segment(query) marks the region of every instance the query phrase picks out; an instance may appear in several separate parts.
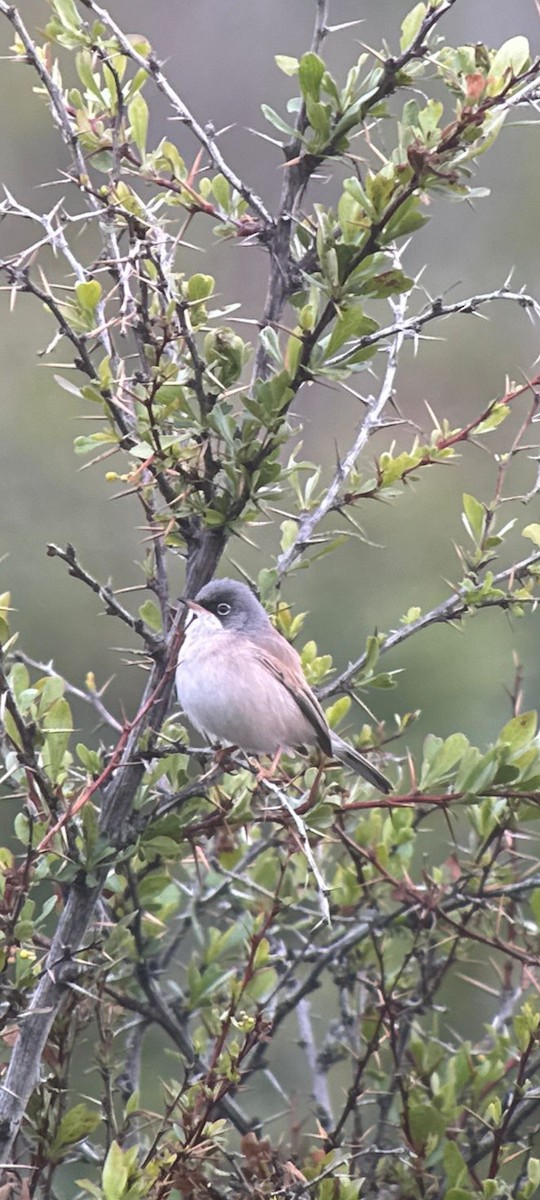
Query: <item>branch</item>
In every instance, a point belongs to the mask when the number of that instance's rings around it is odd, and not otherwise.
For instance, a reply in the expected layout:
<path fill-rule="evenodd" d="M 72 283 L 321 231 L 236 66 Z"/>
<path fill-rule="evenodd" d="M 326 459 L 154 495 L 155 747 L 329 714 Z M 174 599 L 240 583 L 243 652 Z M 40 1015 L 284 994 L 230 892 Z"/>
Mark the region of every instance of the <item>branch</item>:
<path fill-rule="evenodd" d="M 27 774 L 29 796 L 39 813 L 41 807 L 40 800 L 34 786 L 35 784 L 50 813 L 55 814 L 58 808 L 58 795 L 38 761 L 34 746 L 34 730 L 26 724 L 20 713 L 1 662 L 0 663 L 0 720 L 6 738 L 12 746 L 18 762 Z M 4 718 L 5 710 L 9 714 L 16 731 L 16 737 L 10 737 L 5 729 Z"/>
<path fill-rule="evenodd" d="M 323 499 L 311 513 L 305 512 L 300 517 L 296 536 L 290 547 L 278 557 L 277 564 L 278 578 L 282 578 L 310 544 L 315 528 L 336 504 L 341 486 L 350 474 L 373 432 L 378 428 L 383 411 L 387 404 L 392 398 L 400 351 L 405 337 L 400 321 L 388 354 L 388 360 L 384 377 L 377 399 L 373 401 L 358 428 L 353 444 L 343 459 L 339 461 L 336 471 Z M 403 296 L 394 307 L 402 319 L 406 301 Z"/>
<path fill-rule="evenodd" d="M 540 1098 L 535 1087 L 532 1098 L 523 1098 L 517 1106 L 513 1107 L 512 1115 L 506 1127 L 506 1146 L 516 1135 L 521 1139 L 525 1127 L 528 1120 L 538 1109 L 540 1105 Z M 470 1169 L 480 1162 L 494 1147 L 496 1133 L 490 1131 L 480 1139 L 467 1160 L 467 1165 Z M 536 1073 L 540 1065 L 539 1060 L 535 1060 L 530 1069 L 530 1074 Z M 511 1101 L 515 1096 L 515 1092 L 511 1092 Z"/>
<path fill-rule="evenodd" d="M 37 53 L 35 44 L 27 30 L 16 8 L 4 0 L 0 0 L 0 11 L 12 25 L 25 48 L 27 58 L 35 70 L 50 98 L 52 114 L 65 142 L 71 149 L 79 176 L 78 183 L 84 189 L 83 180 L 87 180 L 87 172 L 85 160 L 79 143 L 78 134 L 70 120 L 61 90 L 48 70 L 42 57 Z M 89 202 L 95 207 L 102 205 L 90 195 Z"/>
<path fill-rule="evenodd" d="M 280 320 L 287 299 L 292 289 L 290 280 L 291 244 L 296 214 L 301 197 L 311 175 L 319 162 L 318 158 L 306 154 L 302 155 L 303 135 L 307 127 L 306 103 L 302 103 L 297 117 L 294 138 L 284 149 L 286 159 L 278 213 L 270 243 L 271 266 L 261 328 L 274 324 Z M 317 0 L 315 21 L 311 49 L 315 54 L 319 49 L 326 32 L 328 9 L 328 0 Z M 259 339 L 251 383 L 266 378 L 270 369 L 270 360 L 263 342 Z"/>
<path fill-rule="evenodd" d="M 291 282 L 291 239 L 297 209 L 306 186 L 314 170 L 328 157 L 334 154 L 332 139 L 319 155 L 302 153 L 304 132 L 307 127 L 306 106 L 302 103 L 297 119 L 294 139 L 285 147 L 286 163 L 278 216 L 271 244 L 272 265 L 262 327 L 280 321 L 286 301 L 294 288 Z M 400 74 L 411 61 L 421 57 L 426 51 L 426 39 L 431 30 L 453 6 L 456 0 L 445 0 L 427 13 L 413 42 L 397 57 L 389 56 L 384 63 L 378 83 L 369 93 L 358 117 L 358 124 L 364 121 L 369 111 L 394 91 Z M 316 328 L 313 338 L 305 340 L 306 353 L 303 357 L 292 388 L 296 391 L 304 379 L 304 369 L 313 345 L 335 313 L 333 302 L 326 309 Z M 318 0 L 312 48 L 316 53 L 327 30 L 327 5 L 324 0 Z M 259 341 L 253 375 L 253 382 L 258 378 L 266 378 L 270 365 L 268 355 L 263 343 Z M 401 205 L 410 193 L 404 190 L 395 207 Z M 370 244 L 364 253 L 371 253 L 374 246 Z M 386 213 L 382 223 L 389 218 Z"/>
<path fill-rule="evenodd" d="M 416 337 L 424 325 L 434 320 L 454 315 L 465 314 L 476 315 L 479 308 L 494 301 L 505 300 L 516 303 L 528 311 L 532 310 L 536 317 L 540 317 L 540 304 L 535 298 L 524 291 L 513 291 L 504 286 L 489 293 L 482 293 L 447 305 L 439 298 L 435 298 L 420 313 L 407 319 L 382 328 L 358 338 L 355 348 L 359 351 L 395 336 L 401 332 L 407 337 Z M 351 353 L 350 349 L 328 361 L 330 366 L 337 366 L 348 359 Z"/>
<path fill-rule="evenodd" d="M 117 600 L 111 587 L 100 583 L 84 569 L 78 561 L 73 547 L 68 543 L 65 551 L 53 544 L 47 545 L 47 554 L 51 557 L 60 557 L 68 566 L 70 574 L 84 583 L 101 598 L 106 607 L 105 611 L 109 615 L 115 615 L 121 620 L 144 641 L 149 653 L 154 657 L 162 656 L 165 645 L 163 638 L 153 633 L 140 617 L 135 617 L 127 610 Z"/>
<path fill-rule="evenodd" d="M 312 1080 L 312 1094 L 317 1106 L 317 1117 L 325 1122 L 326 1128 L 331 1129 L 334 1123 L 326 1073 L 322 1068 L 319 1059 L 319 1047 L 314 1037 L 309 1002 L 304 997 L 297 1006 L 297 1017 L 299 1032 L 299 1046 L 304 1050 L 308 1063 Z"/>
<path fill-rule="evenodd" d="M 101 698 L 107 685 L 103 686 L 100 691 L 85 691 L 68 682 L 62 673 L 54 668 L 52 660 L 48 663 L 43 663 L 33 659 L 22 651 L 16 650 L 13 655 L 14 660 L 52 677 L 60 677 L 63 681 L 66 692 L 83 701 L 93 707 L 100 717 L 103 723 L 108 725 L 117 732 L 122 732 L 122 725 L 105 706 Z"/>
<path fill-rule="evenodd" d="M 421 630 L 437 623 L 448 623 L 459 618 L 469 611 L 491 607 L 507 608 L 513 603 L 512 596 L 491 600 L 474 605 L 466 601 L 467 590 L 463 586 L 458 588 L 456 594 L 422 616 L 398 630 L 394 631 L 381 642 L 379 650 L 381 654 L 387 652 Z M 346 688 L 357 673 L 362 670 L 366 662 L 367 656 L 365 651 L 355 662 L 351 664 L 333 681 L 318 690 L 318 695 L 324 699 Z M 526 577 L 536 565 L 540 564 L 540 551 L 536 551 L 528 557 L 493 576 L 493 585 Z"/>
<path fill-rule="evenodd" d="M 273 220 L 260 197 L 240 179 L 227 163 L 218 149 L 211 128 L 201 126 L 166 78 L 152 53 L 146 56 L 138 52 L 105 8 L 101 7 L 92 0 L 81 0 L 82 5 L 93 12 L 114 36 L 123 54 L 152 77 L 159 91 L 165 95 L 171 106 L 183 123 L 187 125 L 208 154 L 215 168 L 227 179 L 230 184 L 245 200 L 251 209 L 256 212 L 266 230 L 273 226 Z"/>
<path fill-rule="evenodd" d="M 25 48 L 27 59 L 32 65 L 50 98 L 52 114 L 64 141 L 69 147 L 72 153 L 77 173 L 76 184 L 85 195 L 94 215 L 100 218 L 103 212 L 103 206 L 100 198 L 94 195 L 90 189 L 85 159 L 79 141 L 78 131 L 73 125 L 60 88 L 56 82 L 53 75 L 47 68 L 45 58 L 38 53 L 34 42 L 28 32 L 16 8 L 4 0 L 0 0 L 0 13 L 4 15 L 12 25 Z M 104 242 L 110 249 L 112 258 L 120 259 L 116 235 L 104 219 L 99 221 Z M 113 353 L 104 316 L 104 303 L 102 299 L 95 308 L 100 317 L 101 335 L 107 354 Z M 88 275 L 83 271 L 83 278 L 87 279 Z M 61 249 L 66 253 L 65 243 Z"/>
<path fill-rule="evenodd" d="M 86 878 L 82 872 L 67 889 L 65 903 L 39 980 L 20 1021 L 20 1029 L 5 1076 L 0 1086 L 0 1162 L 7 1162 L 31 1095 L 39 1079 L 40 1063 L 52 1026 L 66 994 L 66 987 L 79 973 L 74 957 L 83 941 L 108 874 L 109 866 L 104 866 Z M 144 775 L 144 765 L 136 760 L 136 750 L 139 739 L 147 728 L 159 728 L 164 720 L 170 701 L 180 640 L 179 629 L 175 626 L 169 635 L 166 661 L 157 658 L 149 675 L 140 708 L 122 748 L 121 755 L 106 789 L 100 820 L 100 833 L 112 846 L 121 847 L 125 841 L 127 821 L 136 793 Z"/>

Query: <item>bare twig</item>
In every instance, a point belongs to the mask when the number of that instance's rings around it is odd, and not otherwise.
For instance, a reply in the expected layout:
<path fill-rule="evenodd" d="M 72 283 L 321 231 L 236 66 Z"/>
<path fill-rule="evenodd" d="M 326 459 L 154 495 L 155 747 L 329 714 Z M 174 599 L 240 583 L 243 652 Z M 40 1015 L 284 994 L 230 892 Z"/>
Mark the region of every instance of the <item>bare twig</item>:
<path fill-rule="evenodd" d="M 84 7 L 92 11 L 105 25 L 114 36 L 123 54 L 152 77 L 158 88 L 167 99 L 175 113 L 190 130 L 207 152 L 215 169 L 221 172 L 231 185 L 246 201 L 252 210 L 260 219 L 264 228 L 271 227 L 273 223 L 272 218 L 260 197 L 240 179 L 228 164 L 217 147 L 213 133 L 201 126 L 184 102 L 170 84 L 152 53 L 147 57 L 137 51 L 132 42 L 124 33 L 105 8 L 90 0 L 80 0 Z"/>
<path fill-rule="evenodd" d="M 405 299 L 403 296 L 395 305 L 395 311 L 399 318 L 397 331 L 388 352 L 388 360 L 382 384 L 377 397 L 370 405 L 356 432 L 353 444 L 338 464 L 335 474 L 321 501 L 312 512 L 304 512 L 299 519 L 296 537 L 287 550 L 280 555 L 277 561 L 277 571 L 280 578 L 284 576 L 293 564 L 309 547 L 315 529 L 320 522 L 337 503 L 340 490 L 374 431 L 378 428 L 384 408 L 392 398 L 400 351 L 404 340 L 404 333 L 401 327 L 405 306 Z"/>
<path fill-rule="evenodd" d="M 15 661 L 19 661 L 30 667 L 51 677 L 60 677 L 63 681 L 66 692 L 94 708 L 103 723 L 109 726 L 117 732 L 121 732 L 122 725 L 105 706 L 102 699 L 104 688 L 99 691 L 83 690 L 68 682 L 62 674 L 54 668 L 53 662 L 45 663 L 35 660 L 22 651 L 17 650 L 14 654 Z"/>
<path fill-rule="evenodd" d="M 468 611 L 491 607 L 510 608 L 513 602 L 511 593 L 501 599 L 489 599 L 474 604 L 466 602 L 467 590 L 462 586 L 457 589 L 455 594 L 427 613 L 388 635 L 380 644 L 380 654 L 384 653 L 399 645 L 419 631 L 438 623 L 449 623 L 460 618 Z M 516 579 L 520 580 L 527 577 L 540 562 L 540 551 L 537 551 L 526 558 L 499 572 L 493 576 L 493 585 L 496 586 Z M 366 662 L 367 654 L 363 653 L 360 657 L 348 666 L 340 675 L 320 689 L 319 694 L 323 699 L 335 694 L 349 685 L 354 676 L 362 670 Z M 514 602 L 522 604 L 522 599 Z"/>
<path fill-rule="evenodd" d="M 378 329 L 374 332 L 360 337 L 355 344 L 355 349 L 362 350 L 394 337 L 401 332 L 406 338 L 417 338 L 423 327 L 430 322 L 455 315 L 476 315 L 480 308 L 497 301 L 507 301 L 516 304 L 536 317 L 540 318 L 540 302 L 533 296 L 524 291 L 514 291 L 505 286 L 488 293 L 480 293 L 452 303 L 445 303 L 439 298 L 432 300 L 417 314 Z M 333 356 L 331 363 L 334 367 L 345 361 L 350 354 L 350 350 Z"/>
<path fill-rule="evenodd" d="M 164 642 L 162 638 L 154 634 L 140 617 L 135 618 L 117 599 L 111 587 L 100 583 L 83 568 L 77 558 L 73 547 L 69 543 L 65 550 L 53 544 L 49 544 L 47 548 L 48 555 L 52 557 L 60 557 L 68 566 L 70 575 L 78 579 L 98 595 L 105 605 L 107 614 L 115 615 L 144 641 L 149 653 L 153 656 L 162 655 L 164 648 Z"/>

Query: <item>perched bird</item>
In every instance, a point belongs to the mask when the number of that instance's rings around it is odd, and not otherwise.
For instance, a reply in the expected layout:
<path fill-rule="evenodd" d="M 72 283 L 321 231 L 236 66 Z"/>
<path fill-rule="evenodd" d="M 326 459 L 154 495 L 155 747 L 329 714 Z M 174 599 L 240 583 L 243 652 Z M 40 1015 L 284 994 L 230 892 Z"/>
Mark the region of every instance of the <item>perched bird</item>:
<path fill-rule="evenodd" d="M 261 603 L 244 583 L 220 578 L 204 586 L 193 601 L 186 601 L 188 612 L 184 640 L 180 650 L 176 674 L 177 695 L 184 712 L 195 727 L 212 741 L 240 748 L 256 755 L 278 756 L 281 750 L 304 748 L 315 745 L 327 756 L 336 758 L 386 794 L 392 790 L 391 784 L 370 762 L 330 729 L 321 705 L 305 679 L 298 653 L 273 626 Z"/>

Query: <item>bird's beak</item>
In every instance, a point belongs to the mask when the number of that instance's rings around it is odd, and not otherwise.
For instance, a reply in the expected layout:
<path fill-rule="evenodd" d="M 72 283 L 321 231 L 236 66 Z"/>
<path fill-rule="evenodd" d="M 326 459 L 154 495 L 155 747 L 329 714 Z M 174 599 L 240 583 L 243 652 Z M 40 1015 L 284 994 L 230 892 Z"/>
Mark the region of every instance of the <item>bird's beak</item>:
<path fill-rule="evenodd" d="M 179 602 L 183 605 L 188 609 L 198 614 L 204 614 L 208 611 L 204 607 L 194 601 L 180 598 Z"/>

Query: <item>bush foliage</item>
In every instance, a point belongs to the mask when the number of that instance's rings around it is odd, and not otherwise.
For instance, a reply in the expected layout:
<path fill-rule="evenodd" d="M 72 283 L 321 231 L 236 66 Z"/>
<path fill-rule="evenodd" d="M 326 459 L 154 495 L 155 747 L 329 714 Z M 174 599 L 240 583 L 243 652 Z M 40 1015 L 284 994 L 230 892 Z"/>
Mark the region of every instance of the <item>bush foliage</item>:
<path fill-rule="evenodd" d="M 82 1196 L 103 1200 L 240 1197 L 353 1200 L 357 1197 L 533 1197 L 540 1183 L 533 1138 L 540 1127 L 538 966 L 540 749 L 534 712 L 522 713 L 515 688 L 514 714 L 488 749 L 475 747 L 463 732 L 426 739 L 419 762 L 407 755 L 407 732 L 416 714 L 400 713 L 393 728 L 364 724 L 357 742 L 390 772 L 396 793 L 384 798 L 334 765 L 288 756 L 269 780 L 240 752 L 226 758 L 191 742 L 170 705 L 183 613 L 170 584 L 170 562 L 185 561 L 185 596 L 193 596 L 213 575 L 231 536 L 253 538 L 263 517 L 273 529 L 275 551 L 254 582 L 278 627 L 300 649 L 305 672 L 337 727 L 362 691 L 394 686 L 384 653 L 434 623 L 465 621 L 492 606 L 526 618 L 533 612 L 540 569 L 540 524 L 502 520 L 509 468 L 528 445 L 537 409 L 536 380 L 506 389 L 460 427 L 450 414 L 422 434 L 396 406 L 395 375 L 402 346 L 451 314 L 484 312 L 496 300 L 539 314 L 534 296 L 509 286 L 450 302 L 429 298 L 404 268 L 408 240 L 422 237 L 430 197 L 474 199 L 475 159 L 491 148 L 508 115 L 539 98 L 540 66 L 519 34 L 500 47 L 446 45 L 443 20 L 456 0 L 416 3 L 389 49 L 362 52 L 343 80 L 334 78 L 323 59 L 329 27 L 326 1 L 316 0 L 312 46 L 299 59 L 281 55 L 276 64 L 291 80 L 286 113 L 262 106 L 270 133 L 282 146 L 286 165 L 277 213 L 234 173 L 212 131 L 202 127 L 174 89 L 145 36 L 126 35 L 94 0 L 51 0 L 43 33 L 29 31 L 18 8 L 0 0 L 0 14 L 13 26 L 13 59 L 26 64 L 69 152 L 69 196 L 45 213 L 28 211 L 9 193 L 1 208 L 6 218 L 23 216 L 37 227 L 35 241 L 0 264 L 10 289 L 30 293 L 51 315 L 50 354 L 59 343 L 76 371 L 57 379 L 82 409 L 101 418 L 75 444 L 131 501 L 148 537 L 141 571 L 147 594 L 139 608 L 125 606 L 111 587 L 88 573 L 73 546 L 48 549 L 138 641 L 144 682 L 139 709 L 131 722 L 112 712 L 90 672 L 83 690 L 28 657 L 16 639 L 9 595 L 0 597 L 3 780 L 5 795 L 21 797 L 12 838 L 0 852 L 2 1013 L 6 1066 L 0 1098 L 0 1141 L 5 1187 L 24 1197 Z M 492 501 L 464 494 L 461 575 L 437 609 L 396 614 L 396 630 L 371 633 L 361 654 L 338 676 L 313 641 L 302 643 L 302 617 L 286 604 L 288 578 L 339 547 L 352 553 L 363 505 L 375 497 L 398 501 L 405 485 L 478 443 L 494 457 Z M 319 382 L 339 389 L 352 380 L 363 402 L 362 417 L 331 477 L 298 457 L 299 423 L 290 410 L 298 391 Z M 265 311 L 240 324 L 223 280 L 184 270 L 184 242 L 210 223 L 215 237 L 264 249 L 269 270 Z M 445 1000 L 449 981 L 473 975 L 479 987 L 490 962 L 495 1019 L 478 1042 L 455 1033 Z M 149 107 L 158 89 L 199 147 L 189 160 L 172 137 L 149 142 Z M 74 696 L 92 706 L 101 725 L 92 744 L 78 742 L 70 703 Z M 82 259 L 81 226 L 100 235 L 100 256 Z M 62 283 L 46 277 L 42 253 L 52 246 L 63 268 Z M 508 533 L 515 523 L 528 541 L 518 561 L 508 549 Z M 322 167 L 332 178 L 332 205 L 320 201 L 316 177 Z M 523 416 L 516 437 L 499 428 L 516 408 Z M 363 452 L 382 430 L 387 442 L 375 460 Z"/>

